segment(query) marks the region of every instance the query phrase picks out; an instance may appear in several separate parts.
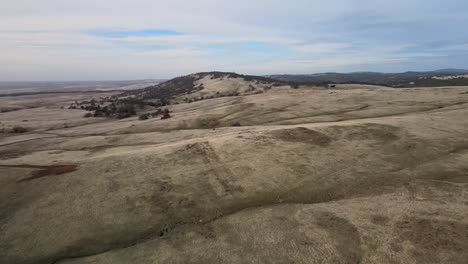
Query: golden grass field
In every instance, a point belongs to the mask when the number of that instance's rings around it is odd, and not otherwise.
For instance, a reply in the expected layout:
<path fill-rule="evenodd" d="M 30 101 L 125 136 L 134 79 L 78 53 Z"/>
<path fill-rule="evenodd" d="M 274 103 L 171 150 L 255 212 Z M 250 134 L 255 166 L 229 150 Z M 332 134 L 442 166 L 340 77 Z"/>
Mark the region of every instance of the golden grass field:
<path fill-rule="evenodd" d="M 28 129 L 27 133 L 1 133 L 0 139 L 0 264 L 181 263 L 468 263 L 468 87 L 397 89 L 360 85 L 339 85 L 332 89 L 302 86 L 298 89 L 275 87 L 261 94 L 217 98 L 168 106 L 174 116 L 168 120 L 152 119 L 142 121 L 135 117 L 125 119 L 83 118 L 85 111 L 66 109 L 72 101 L 110 94 L 73 94 L 0 97 L 0 105 L 18 110 L 0 113 L 0 130 L 7 131 L 18 124 Z M 216 87 L 205 84 L 207 91 L 216 91 Z"/>

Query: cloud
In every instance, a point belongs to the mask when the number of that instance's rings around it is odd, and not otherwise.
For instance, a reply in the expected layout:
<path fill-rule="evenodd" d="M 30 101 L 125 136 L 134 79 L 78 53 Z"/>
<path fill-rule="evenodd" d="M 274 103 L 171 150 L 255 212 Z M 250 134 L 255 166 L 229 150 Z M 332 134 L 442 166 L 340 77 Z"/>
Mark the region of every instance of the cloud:
<path fill-rule="evenodd" d="M 468 67 L 468 33 L 461 28 L 468 23 L 468 2 L 461 0 L 415 0 L 411 1 L 351 0 L 293 0 L 287 3 L 279 0 L 237 1 L 220 1 L 210 0 L 190 1 L 176 0 L 170 1 L 136 0 L 131 2 L 118 0 L 85 0 L 77 1 L 45 0 L 39 1 L 18 0 L 3 3 L 0 12 L 0 62 L 0 80 L 97 79 L 123 79 L 170 77 L 193 72 L 208 70 L 225 70 L 256 74 L 281 73 L 307 73 L 325 71 L 347 71 L 378 70 L 389 71 L 420 70 L 450 67 Z"/>
<path fill-rule="evenodd" d="M 199 50 L 189 49 L 160 49 L 158 50 L 153 50 L 138 52 L 135 53 L 135 55 L 140 56 L 152 56 L 160 58 L 169 59 L 173 59 L 177 58 L 181 59 L 189 57 L 197 57 L 205 55 L 207 55 L 207 53 Z"/>
<path fill-rule="evenodd" d="M 105 30 L 93 30 L 88 33 L 94 36 L 110 38 L 119 38 L 138 37 L 171 36 L 179 36 L 184 34 L 182 33 L 171 30 L 152 29 L 136 30 L 109 30 L 103 29 Z"/>

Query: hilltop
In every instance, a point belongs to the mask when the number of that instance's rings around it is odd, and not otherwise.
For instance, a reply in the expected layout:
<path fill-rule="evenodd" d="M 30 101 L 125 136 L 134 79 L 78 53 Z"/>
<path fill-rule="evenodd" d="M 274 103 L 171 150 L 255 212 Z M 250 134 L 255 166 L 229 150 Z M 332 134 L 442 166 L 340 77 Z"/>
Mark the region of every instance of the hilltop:
<path fill-rule="evenodd" d="M 154 99 L 176 99 L 183 96 L 183 100 L 196 100 L 202 98 L 208 98 L 239 95 L 249 95 L 264 92 L 274 86 L 288 85 L 287 81 L 276 80 L 269 78 L 260 76 L 244 75 L 228 72 L 201 72 L 175 78 L 159 84 L 142 89 L 123 93 L 122 96 L 132 96 L 143 100 Z"/>
<path fill-rule="evenodd" d="M 162 113 L 160 108 L 171 104 L 190 103 L 198 101 L 223 97 L 244 96 L 259 94 L 269 91 L 273 88 L 298 88 L 297 84 L 281 81 L 259 76 L 244 75 L 226 72 L 204 72 L 178 77 L 158 84 L 139 89 L 130 90 L 119 94 L 97 100 L 85 101 L 75 101 L 68 107 L 71 109 L 81 109 L 89 111 L 93 111 L 92 116 L 97 117 L 108 117 L 127 118 L 131 116 L 143 113 L 142 119 L 146 119 L 152 116 L 157 116 Z M 149 110 L 158 111 L 150 113 Z"/>

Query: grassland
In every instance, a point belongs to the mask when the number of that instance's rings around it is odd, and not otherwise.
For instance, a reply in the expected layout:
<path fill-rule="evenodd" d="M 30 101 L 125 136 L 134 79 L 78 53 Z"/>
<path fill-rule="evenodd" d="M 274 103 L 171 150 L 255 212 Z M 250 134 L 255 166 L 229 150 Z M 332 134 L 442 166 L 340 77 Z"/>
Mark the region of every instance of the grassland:
<path fill-rule="evenodd" d="M 280 86 L 265 90 L 260 94 L 250 93 L 183 103 L 183 97 L 170 107 L 172 118 L 139 120 L 137 116 L 120 120 L 98 117 L 82 118 L 86 111 L 66 108 L 71 102 L 114 94 L 73 94 L 0 97 L 0 104 L 13 110 L 0 114 L 0 159 L 0 263 L 22 264 L 33 263 L 87 264 L 94 263 L 466 263 L 468 256 L 468 87 L 398 89 L 360 85 L 342 85 L 329 89 L 303 86 L 296 89 Z M 223 82 L 207 78 L 203 95 L 212 95 Z M 226 87 L 243 90 L 247 84 L 231 79 Z M 26 127 L 26 133 L 6 133 L 16 126 Z"/>

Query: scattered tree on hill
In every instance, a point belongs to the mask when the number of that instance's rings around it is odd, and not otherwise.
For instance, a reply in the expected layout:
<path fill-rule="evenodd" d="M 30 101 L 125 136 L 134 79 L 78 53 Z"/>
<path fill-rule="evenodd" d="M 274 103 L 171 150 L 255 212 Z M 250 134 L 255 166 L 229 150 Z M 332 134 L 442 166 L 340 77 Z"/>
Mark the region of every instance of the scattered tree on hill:
<path fill-rule="evenodd" d="M 145 120 L 149 119 L 150 115 L 149 113 L 144 113 L 146 114 L 142 114 L 139 116 L 139 120 Z"/>
<path fill-rule="evenodd" d="M 15 133 L 24 133 L 28 131 L 25 127 L 19 126 L 15 126 L 12 128 L 12 132 Z"/>
<path fill-rule="evenodd" d="M 167 108 L 163 110 L 163 117 L 162 115 L 161 119 L 167 119 L 172 117 L 170 114 L 169 108 L 168 110 Z"/>
<path fill-rule="evenodd" d="M 164 113 L 162 117 L 161 116 L 162 121 L 163 119 L 167 119 L 173 117 L 168 113 Z"/>

